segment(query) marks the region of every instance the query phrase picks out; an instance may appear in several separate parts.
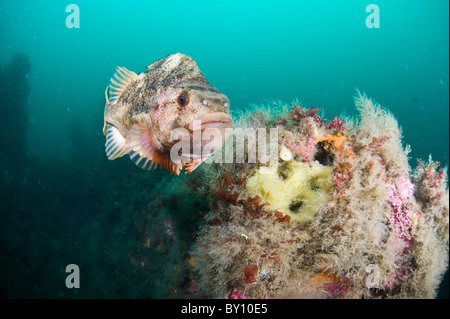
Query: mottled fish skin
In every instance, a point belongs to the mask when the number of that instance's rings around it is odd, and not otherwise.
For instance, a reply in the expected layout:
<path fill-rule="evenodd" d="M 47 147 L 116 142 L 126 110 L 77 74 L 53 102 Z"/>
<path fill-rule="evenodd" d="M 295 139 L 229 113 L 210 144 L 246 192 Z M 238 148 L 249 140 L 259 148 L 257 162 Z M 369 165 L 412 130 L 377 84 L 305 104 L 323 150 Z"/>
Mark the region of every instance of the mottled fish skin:
<path fill-rule="evenodd" d="M 156 61 L 147 67 L 147 71 L 138 75 L 136 80 L 125 89 L 116 100 L 112 102 L 107 99 L 104 116 L 105 126 L 110 125 L 116 128 L 125 139 L 130 129 L 135 125 L 149 128 L 154 135 L 158 149 L 164 156 L 168 156 L 170 149 L 177 141 L 170 141 L 171 131 L 179 127 L 188 129 L 193 120 L 210 113 L 225 114 L 229 115 L 229 102 L 228 98 L 212 86 L 201 72 L 192 58 L 186 55 L 177 53 Z M 186 105 L 181 106 L 178 99 L 182 95 L 188 99 Z"/>

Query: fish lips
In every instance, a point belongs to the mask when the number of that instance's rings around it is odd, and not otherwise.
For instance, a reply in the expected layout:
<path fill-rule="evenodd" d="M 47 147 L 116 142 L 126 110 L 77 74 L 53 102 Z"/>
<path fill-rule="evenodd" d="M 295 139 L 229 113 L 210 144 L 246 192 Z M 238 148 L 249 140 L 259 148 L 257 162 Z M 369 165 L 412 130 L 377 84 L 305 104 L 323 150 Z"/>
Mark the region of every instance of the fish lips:
<path fill-rule="evenodd" d="M 200 145 L 196 145 L 195 138 L 193 142 L 193 155 L 199 153 L 201 149 L 203 155 L 212 154 L 216 150 L 222 147 L 222 145 L 231 133 L 231 130 L 226 130 L 233 127 L 233 122 L 231 117 L 229 114 L 222 112 L 215 112 L 203 115 L 193 120 L 189 126 L 189 130 L 193 136 L 195 134 L 201 133 L 201 138 Z"/>
<path fill-rule="evenodd" d="M 198 117 L 191 122 L 188 129 L 192 132 L 199 130 L 203 131 L 209 128 L 216 128 L 222 131 L 226 128 L 233 128 L 233 122 L 231 117 L 229 114 L 222 112 L 215 112 L 213 113 L 208 113 Z"/>

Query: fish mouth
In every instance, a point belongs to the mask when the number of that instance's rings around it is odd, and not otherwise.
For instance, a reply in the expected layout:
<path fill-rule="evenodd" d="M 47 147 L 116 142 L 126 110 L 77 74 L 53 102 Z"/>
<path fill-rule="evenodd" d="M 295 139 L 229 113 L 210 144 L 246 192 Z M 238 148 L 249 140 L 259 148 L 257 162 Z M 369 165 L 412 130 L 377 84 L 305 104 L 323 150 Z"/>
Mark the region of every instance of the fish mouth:
<path fill-rule="evenodd" d="M 232 132 L 226 129 L 233 128 L 233 122 L 231 117 L 229 114 L 222 112 L 211 113 L 205 114 L 194 119 L 189 126 L 189 129 L 191 133 L 191 156 L 194 158 L 201 156 L 201 162 L 216 151 L 214 150 L 220 149 L 225 141 Z M 200 133 L 201 139 L 199 140 L 195 138 L 196 134 Z"/>
<path fill-rule="evenodd" d="M 233 122 L 231 117 L 229 114 L 222 112 L 213 112 L 215 113 L 210 113 L 200 116 L 196 118 L 190 123 L 189 128 L 191 132 L 200 130 L 203 131 L 210 128 L 218 129 L 222 131 L 226 128 L 233 128 Z"/>

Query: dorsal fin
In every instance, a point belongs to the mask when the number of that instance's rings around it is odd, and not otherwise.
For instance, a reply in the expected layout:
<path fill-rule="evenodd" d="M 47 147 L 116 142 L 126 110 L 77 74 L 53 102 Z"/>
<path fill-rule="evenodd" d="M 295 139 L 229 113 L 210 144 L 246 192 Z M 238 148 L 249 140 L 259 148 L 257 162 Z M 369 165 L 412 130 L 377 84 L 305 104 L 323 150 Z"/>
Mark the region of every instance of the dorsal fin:
<path fill-rule="evenodd" d="M 107 104 L 111 103 L 112 104 L 116 102 L 119 97 L 123 94 L 123 92 L 137 80 L 137 74 L 123 67 L 117 67 L 116 72 L 111 79 L 111 83 L 107 88 L 105 92 Z M 109 97 L 108 94 L 108 89 L 109 87 L 109 93 Z"/>

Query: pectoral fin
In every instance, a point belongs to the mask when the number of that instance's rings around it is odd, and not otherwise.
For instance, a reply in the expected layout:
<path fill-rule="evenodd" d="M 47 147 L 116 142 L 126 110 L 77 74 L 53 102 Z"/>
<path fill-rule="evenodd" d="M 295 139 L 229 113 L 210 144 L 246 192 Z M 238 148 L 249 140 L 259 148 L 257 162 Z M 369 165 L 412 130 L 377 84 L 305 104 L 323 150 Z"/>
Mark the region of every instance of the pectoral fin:
<path fill-rule="evenodd" d="M 126 138 L 126 149 L 132 161 L 139 167 L 143 169 L 149 170 L 159 165 L 168 171 L 175 175 L 179 175 L 181 167 L 181 164 L 178 165 L 172 162 L 168 153 L 169 152 L 164 152 L 162 148 L 157 141 L 152 129 L 150 127 L 139 125 L 133 125 L 128 132 Z"/>
<path fill-rule="evenodd" d="M 188 163 L 183 166 L 184 169 L 187 174 L 191 173 L 201 164 L 206 160 L 208 156 L 207 156 L 196 159 L 193 159 Z"/>
<path fill-rule="evenodd" d="M 126 141 L 125 139 L 116 127 L 108 123 L 105 124 L 106 132 L 106 139 L 105 148 L 106 154 L 109 160 L 113 160 L 122 156 L 126 154 L 125 147 Z"/>

